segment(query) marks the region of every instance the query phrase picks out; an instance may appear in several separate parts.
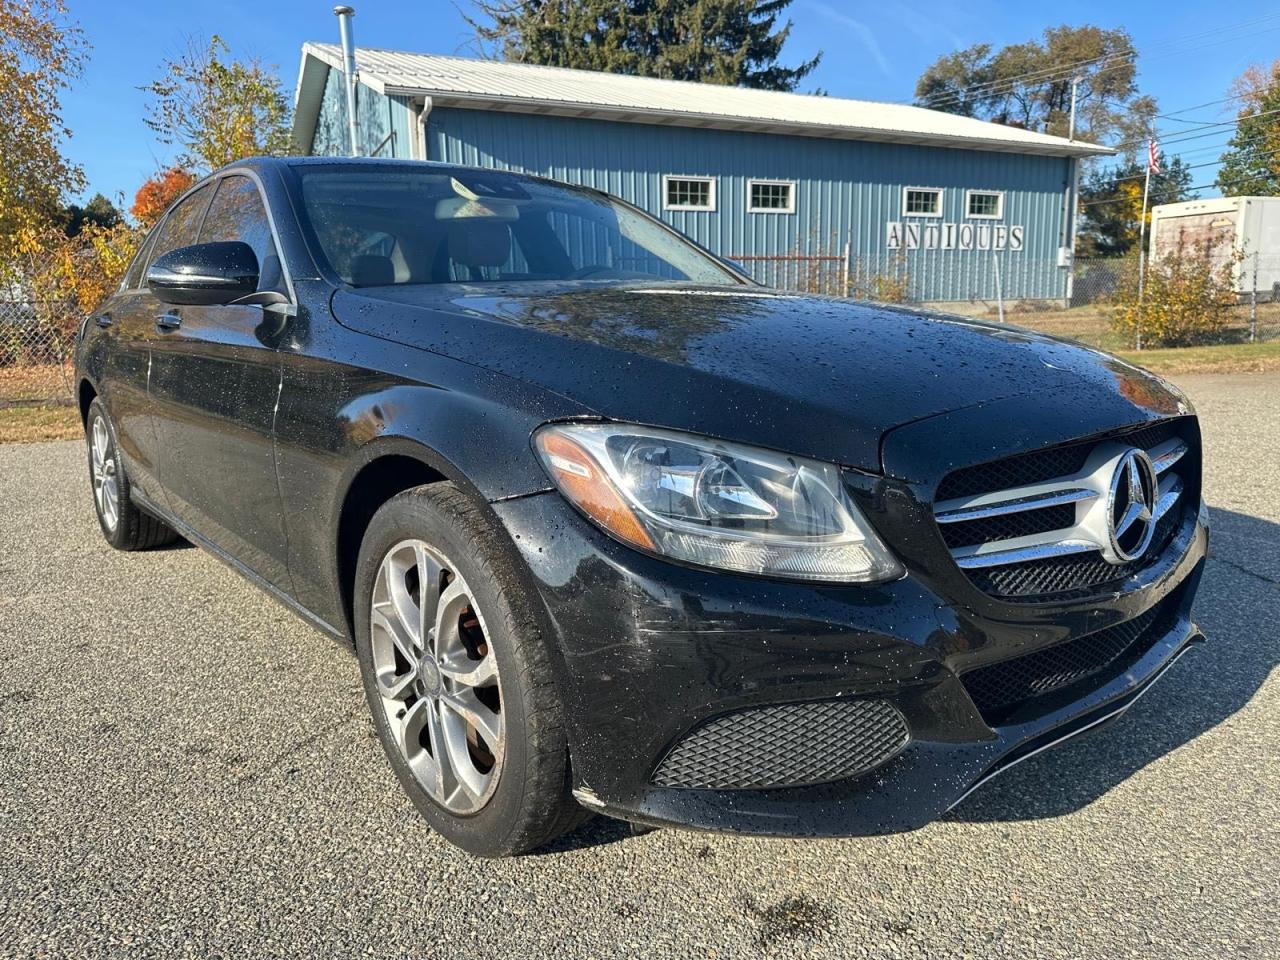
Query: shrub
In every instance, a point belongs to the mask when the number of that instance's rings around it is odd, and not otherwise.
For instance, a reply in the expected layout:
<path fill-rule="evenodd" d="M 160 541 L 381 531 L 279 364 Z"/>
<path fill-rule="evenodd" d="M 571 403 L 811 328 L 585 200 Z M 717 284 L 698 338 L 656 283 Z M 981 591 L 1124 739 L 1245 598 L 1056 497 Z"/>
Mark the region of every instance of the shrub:
<path fill-rule="evenodd" d="M 906 258 L 900 254 L 890 259 L 887 264 L 875 264 L 868 269 L 860 259 L 854 266 L 848 296 L 855 298 L 890 304 L 903 304 L 912 302 L 910 277 L 907 272 Z"/>
<path fill-rule="evenodd" d="M 1174 251 L 1147 265 L 1144 288 L 1139 296 L 1138 270 L 1125 271 L 1112 298 L 1111 319 L 1113 328 L 1141 344 L 1174 347 L 1195 345 L 1218 340 L 1233 318 L 1237 300 L 1235 270 L 1242 258 L 1237 254 L 1225 259 L 1211 256 L 1205 251 Z"/>

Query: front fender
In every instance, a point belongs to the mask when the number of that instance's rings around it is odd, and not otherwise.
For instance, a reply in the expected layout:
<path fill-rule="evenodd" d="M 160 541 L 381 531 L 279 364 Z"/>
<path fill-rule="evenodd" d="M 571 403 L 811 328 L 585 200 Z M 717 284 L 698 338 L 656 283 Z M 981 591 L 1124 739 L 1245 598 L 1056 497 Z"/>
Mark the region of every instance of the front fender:
<path fill-rule="evenodd" d="M 345 330 L 335 324 L 320 323 L 309 329 L 305 348 L 282 350 L 282 384 L 275 429 L 277 467 L 289 538 L 290 571 L 298 601 L 332 624 L 342 623 L 344 578 L 339 528 L 354 483 L 371 464 L 397 457 L 407 458 L 389 467 L 406 470 L 406 484 L 397 487 L 393 479 L 356 492 L 372 501 L 361 508 L 369 517 L 387 496 L 423 481 L 424 474 L 447 478 L 485 503 L 544 491 L 551 486 L 529 443 L 532 430 L 548 420 L 587 415 L 593 412 L 556 394 L 460 360 Z"/>

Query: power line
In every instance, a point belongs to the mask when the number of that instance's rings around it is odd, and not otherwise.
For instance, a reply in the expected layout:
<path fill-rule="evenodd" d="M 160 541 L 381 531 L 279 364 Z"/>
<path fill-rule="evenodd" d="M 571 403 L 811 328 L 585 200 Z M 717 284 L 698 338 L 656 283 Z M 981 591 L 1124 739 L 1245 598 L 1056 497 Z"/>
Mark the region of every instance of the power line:
<path fill-rule="evenodd" d="M 956 93 L 928 101 L 926 105 L 931 108 L 956 104 L 973 95 L 988 96 L 1002 95 L 1001 88 L 1007 88 L 1003 94 L 1011 92 L 1024 82 L 1034 81 L 1048 83 L 1069 80 L 1078 67 L 1116 64 L 1139 56 L 1137 49 L 1130 52 L 1113 54 L 1052 66 L 1013 77 L 976 84 Z M 1198 47 L 1233 41 L 1240 38 L 1231 36 L 1205 41 L 1210 37 L 1244 28 L 1249 28 L 1280 19 L 1279 13 L 1176 38 L 1155 45 L 1156 54 L 1149 47 L 1146 55 L 1150 60 L 1182 51 L 1175 49 L 1191 40 Z M 1280 29 L 1279 25 L 1250 32 L 1254 33 Z"/>
<path fill-rule="evenodd" d="M 1183 136 L 1183 134 L 1191 134 L 1198 130 L 1202 130 L 1235 126 L 1244 121 L 1272 115 L 1280 113 L 1280 108 L 1250 114 L 1226 121 L 1207 123 L 1187 131 L 1177 131 L 1175 135 L 1170 137 L 1162 137 L 1159 131 L 1149 136 L 1145 136 L 1111 145 L 1115 149 L 1121 149 L 1127 146 L 1138 146 L 1153 138 L 1161 145 L 1182 142 L 1188 140 L 1202 138 L 1195 136 Z"/>
<path fill-rule="evenodd" d="M 1078 67 L 1094 65 L 1102 67 L 1136 58 L 1140 55 L 1136 49 L 1131 52 L 1084 60 L 1048 68 L 1009 78 L 979 84 L 958 93 L 932 101 L 930 105 L 944 105 L 963 101 L 968 94 L 975 93 L 985 96 L 1008 95 L 1023 82 L 1036 81 L 1043 83 L 1062 82 L 1070 79 Z M 1247 21 L 1169 41 L 1154 48 L 1159 52 L 1151 53 L 1151 47 L 1145 55 L 1149 60 L 1181 53 L 1178 47 L 1187 41 L 1195 41 L 1196 48 L 1235 41 L 1238 37 L 1223 37 L 1216 40 L 1203 40 L 1214 34 L 1267 22 L 1280 15 L 1273 15 L 1253 21 Z M 1280 28 L 1276 26 L 1252 32 L 1267 32 Z M 1004 92 L 999 91 L 1000 87 L 1008 87 Z"/>
<path fill-rule="evenodd" d="M 1220 165 L 1222 160 L 1214 160 L 1190 165 L 1184 164 L 1181 169 L 1187 170 L 1191 170 Z M 1146 173 L 1142 173 L 1111 179 L 1106 182 L 1111 183 L 1117 183 L 1143 179 Z M 1276 148 L 1278 149 L 1265 152 L 1258 155 L 1259 159 L 1277 155 L 1280 154 L 1280 148 Z"/>
<path fill-rule="evenodd" d="M 1218 188 L 1241 183 L 1252 180 L 1271 181 L 1280 180 L 1280 174 L 1274 173 L 1264 173 L 1251 176 L 1245 176 L 1237 177 L 1224 181 L 1198 185 L 1184 188 L 1189 191 Z M 1081 208 L 1109 204 L 1132 202 L 1131 198 L 1125 197 L 1116 197 L 1082 202 L 1076 205 Z"/>
<path fill-rule="evenodd" d="M 1224 98 L 1207 102 L 1167 113 L 1155 114 L 1155 117 L 1181 123 L 1200 123 L 1205 121 L 1179 119 L 1177 115 L 1196 111 L 1208 107 L 1226 103 L 1248 97 L 1248 93 L 1241 93 Z"/>
<path fill-rule="evenodd" d="M 1267 130 L 1256 134 L 1246 137 L 1235 143 L 1229 140 L 1221 143 L 1207 145 L 1187 150 L 1177 151 L 1171 155 L 1182 159 L 1215 151 L 1222 152 L 1229 148 L 1248 147 L 1252 145 L 1269 139 Z"/>

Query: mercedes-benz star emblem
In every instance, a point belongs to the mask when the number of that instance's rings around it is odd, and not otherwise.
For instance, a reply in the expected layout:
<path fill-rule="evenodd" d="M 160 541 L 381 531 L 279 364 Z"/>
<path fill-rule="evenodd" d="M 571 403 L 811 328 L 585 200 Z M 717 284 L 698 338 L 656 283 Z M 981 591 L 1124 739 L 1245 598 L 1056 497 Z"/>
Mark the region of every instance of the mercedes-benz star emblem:
<path fill-rule="evenodd" d="M 1155 468 L 1146 452 L 1135 448 L 1127 451 L 1117 463 L 1110 485 L 1109 510 L 1111 547 L 1118 562 L 1132 561 L 1142 556 L 1150 544 L 1154 533 L 1154 511 L 1158 494 L 1158 483 Z"/>

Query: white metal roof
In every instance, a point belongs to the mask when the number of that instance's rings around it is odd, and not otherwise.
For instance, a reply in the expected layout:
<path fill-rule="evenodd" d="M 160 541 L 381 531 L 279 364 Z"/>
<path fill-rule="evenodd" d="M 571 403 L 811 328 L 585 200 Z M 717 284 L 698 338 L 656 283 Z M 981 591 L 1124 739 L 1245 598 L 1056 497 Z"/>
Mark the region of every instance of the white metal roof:
<path fill-rule="evenodd" d="M 533 65 L 363 48 L 356 48 L 357 69 L 361 82 L 382 93 L 431 97 L 433 105 L 552 114 L 636 122 L 946 146 L 955 148 L 1063 156 L 1089 156 L 1113 153 L 1109 148 L 908 105 L 787 93 Z M 306 43 L 303 47 L 296 106 L 295 137 L 313 130 L 327 68 L 342 69 L 341 49 L 337 44 Z"/>

